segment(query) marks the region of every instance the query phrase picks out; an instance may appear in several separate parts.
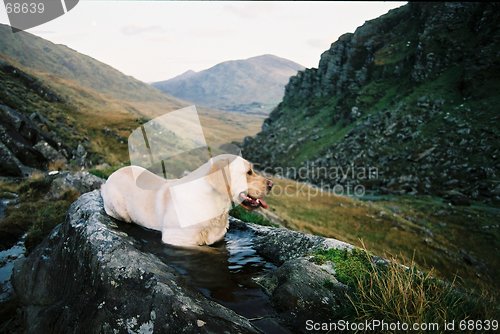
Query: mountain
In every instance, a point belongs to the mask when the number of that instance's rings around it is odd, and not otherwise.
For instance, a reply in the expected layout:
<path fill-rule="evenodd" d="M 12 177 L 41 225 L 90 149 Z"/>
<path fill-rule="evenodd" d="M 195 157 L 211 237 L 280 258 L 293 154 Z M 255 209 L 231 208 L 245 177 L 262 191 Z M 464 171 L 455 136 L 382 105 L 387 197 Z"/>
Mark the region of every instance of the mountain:
<path fill-rule="evenodd" d="M 13 34 L 9 27 L 5 25 L 0 25 L 0 54 L 9 57 L 22 66 L 57 77 L 76 82 L 82 87 L 110 95 L 117 98 L 145 101 L 152 99 L 167 101 L 173 98 L 162 97 L 159 91 L 153 90 L 146 84 L 132 77 L 125 75 L 117 70 L 90 57 L 79 53 L 63 45 L 54 44 L 34 35 L 24 32 Z"/>
<path fill-rule="evenodd" d="M 242 60 L 234 60 L 221 63 L 200 72 L 188 71 L 169 80 L 154 83 L 153 86 L 173 96 L 205 106 L 227 111 L 236 111 L 248 113 L 269 113 L 282 99 L 285 86 L 291 76 L 295 74 L 304 67 L 289 60 L 271 55 L 263 55 Z"/>
<path fill-rule="evenodd" d="M 63 167 L 89 167 L 105 163 L 114 165 L 128 162 L 127 136 L 141 124 L 155 117 L 188 105 L 188 103 L 167 95 L 147 84 L 124 74 L 109 66 L 62 45 L 58 45 L 25 32 L 13 34 L 9 26 L 0 25 L 0 175 L 20 176 L 31 173 L 33 169 L 54 169 Z M 217 147 L 235 140 L 241 140 L 245 134 L 255 134 L 263 118 L 227 113 L 199 107 L 199 115 L 208 141 Z"/>
<path fill-rule="evenodd" d="M 260 168 L 312 183 L 345 194 L 354 189 L 397 194 L 429 194 L 443 196 L 458 204 L 466 204 L 471 200 L 498 201 L 500 194 L 499 160 L 500 152 L 500 115 L 497 108 L 500 103 L 500 5 L 495 3 L 415 3 L 411 2 L 365 24 L 352 33 L 344 34 L 323 53 L 318 67 L 304 70 L 292 77 L 286 87 L 283 100 L 264 122 L 261 132 L 256 137 L 244 139 L 244 153 L 247 158 L 260 164 Z"/>

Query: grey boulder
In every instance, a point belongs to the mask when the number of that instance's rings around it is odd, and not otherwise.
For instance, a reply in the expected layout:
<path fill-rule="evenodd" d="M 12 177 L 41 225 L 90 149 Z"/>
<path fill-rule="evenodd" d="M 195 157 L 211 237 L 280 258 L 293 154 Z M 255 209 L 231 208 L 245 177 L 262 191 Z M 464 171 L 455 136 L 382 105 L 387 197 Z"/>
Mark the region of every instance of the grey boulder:
<path fill-rule="evenodd" d="M 197 291 L 186 286 L 174 269 L 165 264 L 153 255 L 141 252 L 134 245 L 134 241 L 123 233 L 113 229 L 114 221 L 105 214 L 100 194 L 97 190 L 83 195 L 71 206 L 65 223 L 60 225 L 23 261 L 18 263 L 14 270 L 13 284 L 22 306 L 22 316 L 28 333 L 197 333 L 258 333 L 249 321 L 230 310 L 204 297 Z"/>

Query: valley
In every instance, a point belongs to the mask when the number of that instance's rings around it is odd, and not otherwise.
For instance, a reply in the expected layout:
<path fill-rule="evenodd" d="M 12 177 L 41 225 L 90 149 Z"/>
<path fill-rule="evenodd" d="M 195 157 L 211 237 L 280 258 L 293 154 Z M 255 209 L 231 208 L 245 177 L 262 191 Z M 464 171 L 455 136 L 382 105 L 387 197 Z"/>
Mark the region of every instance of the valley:
<path fill-rule="evenodd" d="M 362 319 L 363 315 L 355 306 L 363 292 L 375 290 L 366 273 L 398 276 L 377 291 L 378 295 L 395 301 L 395 307 L 382 315 L 398 320 L 400 304 L 415 297 L 416 286 L 428 288 L 421 295 L 422 308 L 440 316 L 447 314 L 436 306 L 423 307 L 434 300 L 448 312 L 473 316 L 497 316 L 500 266 L 500 164 L 499 115 L 500 89 L 500 6 L 495 3 L 408 3 L 339 37 L 322 55 L 317 68 L 308 68 L 279 57 L 268 55 L 224 62 L 202 72 L 189 71 L 173 79 L 149 85 L 79 52 L 21 31 L 14 36 L 8 26 L 0 25 L 0 250 L 21 249 L 27 256 L 45 251 L 36 245 L 55 243 L 48 234 L 70 233 L 75 245 L 91 240 L 91 232 L 80 238 L 70 232 L 66 212 L 73 212 L 72 228 L 80 228 L 79 212 L 100 216 L 103 212 L 99 193 L 80 195 L 96 190 L 114 170 L 129 164 L 128 136 L 141 125 L 163 114 L 195 104 L 211 154 L 234 144 L 253 165 L 275 183 L 266 200 L 270 210 L 245 211 L 242 207 L 233 208 L 229 238 L 216 246 L 222 261 L 232 257 L 229 246 L 240 239 L 242 226 L 252 230 L 250 246 L 243 244 L 243 260 L 258 258 L 257 264 L 269 263 L 267 282 L 250 284 L 264 301 L 275 306 L 302 293 L 294 279 L 321 277 L 318 290 L 333 295 L 343 291 L 336 303 L 352 307 L 337 313 L 336 304 L 324 312 L 335 318 Z M 19 328 L 18 299 L 1 300 L 0 316 L 15 319 L 0 326 L 0 332 Z M 419 308 L 410 302 L 405 319 L 414 319 Z M 396 278 L 406 280 L 409 274 L 414 280 L 406 292 Z M 265 231 L 265 250 L 257 249 L 259 231 Z M 115 221 L 106 216 L 106 233 L 114 234 Z M 312 305 L 325 307 L 311 287 Z M 356 251 L 340 253 L 344 243 L 359 247 Z M 378 267 L 380 258 L 390 259 L 390 265 Z M 159 255 L 164 250 L 159 243 L 151 244 Z M 309 303 L 300 300 L 290 314 Z M 287 280 L 293 281 L 281 290 L 275 287 Z M 101 229 L 101 221 L 84 218 Z M 276 324 L 287 317 L 276 312 Z M 346 264 L 348 275 L 342 272 L 341 263 Z M 9 270 L 12 262 L 2 260 Z M 83 207 L 70 206 L 77 200 Z M 166 266 L 172 258 L 164 256 Z M 136 249 L 139 259 L 145 255 Z"/>

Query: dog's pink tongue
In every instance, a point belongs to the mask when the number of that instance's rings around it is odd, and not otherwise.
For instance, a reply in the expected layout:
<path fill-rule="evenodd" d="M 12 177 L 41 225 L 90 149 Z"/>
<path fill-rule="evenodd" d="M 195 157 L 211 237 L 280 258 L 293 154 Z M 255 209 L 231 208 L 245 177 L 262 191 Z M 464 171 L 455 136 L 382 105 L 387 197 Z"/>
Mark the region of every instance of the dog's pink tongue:
<path fill-rule="evenodd" d="M 259 202 L 262 207 L 266 209 L 269 207 L 267 203 L 262 199 L 259 199 Z"/>

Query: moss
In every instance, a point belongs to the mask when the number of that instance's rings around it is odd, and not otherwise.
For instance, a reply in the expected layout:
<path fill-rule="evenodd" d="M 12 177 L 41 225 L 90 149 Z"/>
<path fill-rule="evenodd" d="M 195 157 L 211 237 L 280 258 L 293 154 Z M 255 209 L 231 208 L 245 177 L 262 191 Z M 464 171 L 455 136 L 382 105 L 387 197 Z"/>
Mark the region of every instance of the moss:
<path fill-rule="evenodd" d="M 252 223 L 265 226 L 270 226 L 277 227 L 277 225 L 273 223 L 261 215 L 255 212 L 249 211 L 240 206 L 237 206 L 232 209 L 229 212 L 230 215 L 243 221 Z"/>
<path fill-rule="evenodd" d="M 328 262 L 328 261 L 333 263 L 336 278 L 341 282 L 351 287 L 354 287 L 358 279 L 367 276 L 371 268 L 370 255 L 365 251 L 356 249 L 352 250 L 342 249 L 327 249 L 325 250 L 320 250 L 315 253 L 312 260 L 316 263 L 321 264 Z"/>

